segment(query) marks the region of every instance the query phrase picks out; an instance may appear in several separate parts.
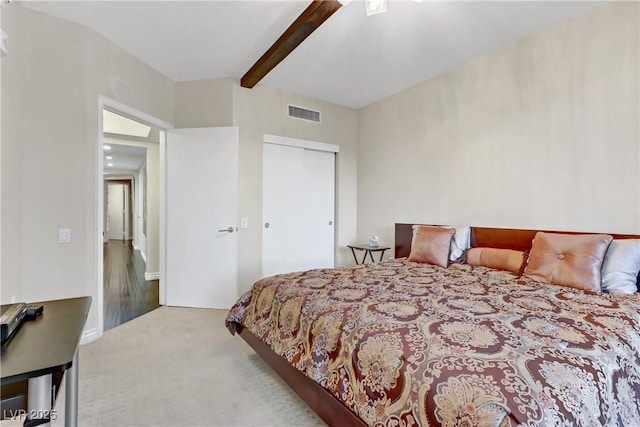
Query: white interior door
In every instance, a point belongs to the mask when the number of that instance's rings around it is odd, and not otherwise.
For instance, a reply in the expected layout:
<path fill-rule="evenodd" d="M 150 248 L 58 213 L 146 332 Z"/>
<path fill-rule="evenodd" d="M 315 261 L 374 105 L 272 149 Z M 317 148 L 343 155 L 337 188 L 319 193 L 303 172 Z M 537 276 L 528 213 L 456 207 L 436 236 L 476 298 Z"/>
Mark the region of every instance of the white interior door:
<path fill-rule="evenodd" d="M 107 187 L 108 199 L 108 223 L 107 225 L 108 239 L 113 240 L 125 240 L 126 226 L 126 220 L 128 213 L 126 210 L 127 202 L 126 186 L 121 183 L 109 183 Z"/>
<path fill-rule="evenodd" d="M 304 164 L 305 175 L 303 191 L 300 204 L 304 209 L 305 222 L 309 225 L 310 232 L 306 237 L 305 246 L 318 249 L 313 252 L 313 258 L 308 260 L 309 264 L 308 268 L 334 268 L 335 244 L 334 218 L 335 210 L 335 153 L 305 149 Z"/>
<path fill-rule="evenodd" d="M 166 254 L 167 304 L 175 306 L 218 308 L 230 308 L 237 298 L 237 240 L 238 142 L 238 128 L 199 128 L 195 129 L 176 129 L 168 132 L 166 156 L 167 168 L 166 182 L 167 202 L 167 245 Z"/>
<path fill-rule="evenodd" d="M 263 277 L 284 273 L 319 268 L 330 268 L 334 266 L 334 181 L 335 153 L 282 145 L 265 143 L 263 149 Z"/>

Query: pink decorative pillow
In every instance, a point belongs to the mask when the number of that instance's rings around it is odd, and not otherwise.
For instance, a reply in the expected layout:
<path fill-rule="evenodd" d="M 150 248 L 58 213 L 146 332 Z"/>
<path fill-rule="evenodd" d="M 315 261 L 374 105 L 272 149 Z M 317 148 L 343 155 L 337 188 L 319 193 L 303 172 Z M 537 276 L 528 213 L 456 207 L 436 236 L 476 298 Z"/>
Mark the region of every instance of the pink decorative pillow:
<path fill-rule="evenodd" d="M 524 260 L 524 252 L 509 249 L 487 248 L 479 248 L 472 248 L 467 251 L 467 264 L 474 266 L 482 266 L 502 270 L 509 271 L 516 274 L 520 273 Z"/>
<path fill-rule="evenodd" d="M 526 267 L 523 275 L 536 281 L 556 284 L 599 293 L 601 292 L 601 269 L 604 258 L 612 239 L 611 235 L 595 234 L 574 235 L 538 232 L 535 236 Z"/>
<path fill-rule="evenodd" d="M 455 232 L 454 228 L 427 227 L 419 227 L 415 232 L 415 236 L 413 240 L 410 254 L 408 260 L 414 262 L 427 263 L 440 266 L 446 268 L 449 255 L 451 240 Z"/>
<path fill-rule="evenodd" d="M 423 227 L 452 228 L 456 230 L 451 241 L 450 247 L 449 258 L 450 261 L 455 261 L 463 255 L 464 251 L 470 247 L 470 238 L 471 226 L 457 226 L 443 225 L 439 226 L 431 225 L 422 225 L 416 224 L 412 226 L 413 232 L 412 242 L 414 238 L 417 230 Z"/>

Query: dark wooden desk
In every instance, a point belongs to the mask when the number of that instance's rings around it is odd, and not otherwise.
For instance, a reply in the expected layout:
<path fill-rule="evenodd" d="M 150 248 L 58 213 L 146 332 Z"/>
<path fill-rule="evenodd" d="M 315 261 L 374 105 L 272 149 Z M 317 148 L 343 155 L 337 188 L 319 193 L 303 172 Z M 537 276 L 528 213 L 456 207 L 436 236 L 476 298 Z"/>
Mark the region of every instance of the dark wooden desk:
<path fill-rule="evenodd" d="M 78 347 L 91 303 L 91 297 L 74 298 L 34 303 L 44 305 L 43 314 L 35 320 L 25 321 L 12 338 L 2 346 L 0 362 L 2 366 L 1 385 L 28 380 L 28 404 L 26 425 L 37 422 L 36 419 L 49 418 L 52 414 L 52 374 L 66 371 L 65 426 L 77 426 L 78 374 Z"/>
<path fill-rule="evenodd" d="M 380 246 L 375 246 L 375 247 L 367 245 L 347 245 L 351 250 L 356 264 L 364 264 L 366 259 L 367 255 L 368 254 L 372 262 L 375 262 L 373 257 L 372 252 L 381 252 L 380 254 L 379 261 L 382 261 L 384 254 L 386 250 L 390 249 L 390 247 Z M 360 251 L 364 251 L 364 255 L 361 262 L 359 262 L 355 252 L 356 250 Z"/>

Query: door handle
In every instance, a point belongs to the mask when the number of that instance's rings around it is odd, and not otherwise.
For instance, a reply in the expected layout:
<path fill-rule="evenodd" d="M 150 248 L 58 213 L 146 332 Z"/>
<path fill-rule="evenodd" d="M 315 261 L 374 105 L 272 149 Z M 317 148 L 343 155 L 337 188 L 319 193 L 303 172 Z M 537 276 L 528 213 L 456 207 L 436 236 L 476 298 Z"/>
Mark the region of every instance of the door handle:
<path fill-rule="evenodd" d="M 234 231 L 234 227 L 231 226 L 226 229 L 217 230 L 220 232 L 226 232 L 233 233 Z"/>

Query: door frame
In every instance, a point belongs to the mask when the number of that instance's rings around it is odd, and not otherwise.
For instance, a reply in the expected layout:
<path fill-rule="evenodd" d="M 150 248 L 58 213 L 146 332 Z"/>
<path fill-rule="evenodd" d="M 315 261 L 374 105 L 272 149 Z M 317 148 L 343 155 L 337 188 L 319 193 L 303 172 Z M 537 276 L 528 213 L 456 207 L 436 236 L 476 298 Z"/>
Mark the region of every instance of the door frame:
<path fill-rule="evenodd" d="M 103 95 L 99 95 L 97 109 L 96 165 L 95 205 L 96 221 L 95 240 L 96 266 L 95 289 L 97 316 L 97 329 L 95 339 L 99 338 L 104 333 L 104 269 L 103 260 L 104 192 L 103 157 L 104 159 L 103 110 L 105 109 L 125 116 L 160 129 L 159 154 L 160 154 L 159 175 L 159 261 L 160 272 L 159 303 L 162 305 L 166 304 L 166 156 L 166 132 L 175 127 L 169 123 Z"/>
<path fill-rule="evenodd" d="M 268 134 L 263 134 L 263 143 L 266 143 L 280 145 L 295 147 L 320 151 L 331 152 L 337 154 L 339 153 L 340 146 L 338 145 L 296 138 L 287 137 Z"/>

